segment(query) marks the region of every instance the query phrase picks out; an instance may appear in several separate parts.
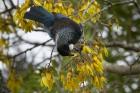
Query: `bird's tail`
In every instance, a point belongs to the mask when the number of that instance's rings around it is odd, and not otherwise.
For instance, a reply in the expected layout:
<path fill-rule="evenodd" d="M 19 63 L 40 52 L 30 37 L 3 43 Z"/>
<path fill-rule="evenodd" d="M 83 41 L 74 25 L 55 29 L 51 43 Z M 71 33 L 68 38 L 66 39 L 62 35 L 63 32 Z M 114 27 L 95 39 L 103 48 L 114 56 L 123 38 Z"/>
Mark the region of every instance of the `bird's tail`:
<path fill-rule="evenodd" d="M 54 15 L 51 13 L 50 13 L 42 7 L 40 6 L 34 6 L 30 8 L 30 11 L 26 12 L 24 16 L 24 18 L 36 21 L 42 23 L 47 27 L 50 27 L 54 22 Z"/>

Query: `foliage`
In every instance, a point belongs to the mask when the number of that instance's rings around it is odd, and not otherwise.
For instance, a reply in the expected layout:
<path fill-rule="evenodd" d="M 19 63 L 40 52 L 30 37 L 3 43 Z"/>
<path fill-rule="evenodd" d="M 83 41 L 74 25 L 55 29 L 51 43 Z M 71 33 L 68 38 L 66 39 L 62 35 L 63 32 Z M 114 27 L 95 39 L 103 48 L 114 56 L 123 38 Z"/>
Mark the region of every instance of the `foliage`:
<path fill-rule="evenodd" d="M 93 46 L 93 49 L 87 46 L 88 45 L 83 45 L 82 57 L 79 53 L 77 56 L 73 57 L 72 61 L 74 61 L 74 65 L 73 62 L 69 63 L 70 67 L 66 67 L 66 69 L 65 71 L 62 67 L 62 72 L 61 70 L 60 75 L 56 76 L 56 78 L 60 77 L 59 78 L 65 90 L 74 91 L 72 92 L 79 90 L 82 83 L 86 81 L 91 82 L 92 82 L 91 85 L 93 85 L 100 89 L 103 88 L 105 81 L 105 79 L 103 75 L 103 67 L 102 63 L 103 59 L 103 55 L 102 48 L 99 47 L 101 46 L 95 45 L 97 46 Z M 17 25 L 26 31 L 30 31 L 34 29 L 37 25 L 35 22 L 27 20 L 24 19 L 24 15 L 27 10 L 32 4 L 36 6 L 42 6 L 50 12 L 54 12 L 63 14 L 63 15 L 67 16 L 75 21 L 79 23 L 82 23 L 90 19 L 91 21 L 95 23 L 98 19 L 99 21 L 100 14 L 98 14 L 100 11 L 100 5 L 94 0 L 81 0 L 75 8 L 75 6 L 72 2 L 68 1 L 58 0 L 59 1 L 47 0 L 46 1 L 40 0 L 35 0 L 32 2 L 29 0 L 25 0 L 24 4 L 19 8 L 18 9 L 15 14 L 14 19 Z M 55 82 L 55 76 L 54 76 L 50 66 L 44 70 L 41 74 L 42 78 L 41 80 L 41 84 L 47 87 L 49 91 L 52 90 L 53 86 Z M 79 59 L 84 56 L 86 56 L 86 58 L 81 60 Z"/>
<path fill-rule="evenodd" d="M 140 26 L 140 8 L 139 10 L 140 0 L 110 0 L 112 1 L 106 0 L 24 0 L 24 2 L 21 6 L 19 3 L 20 0 L 17 0 L 16 4 L 12 4 L 12 0 L 0 0 L 0 4 L 5 8 L 0 10 L 0 63 L 6 65 L 7 70 L 8 76 L 7 78 L 3 77 L 2 78 L 6 78 L 7 82 L 0 83 L 1 88 L 7 84 L 6 88 L 8 88 L 14 93 L 34 93 L 32 92 L 41 93 L 80 93 L 97 93 L 101 92 L 106 93 L 140 93 L 140 79 L 138 74 L 131 72 L 131 70 L 135 70 L 139 71 L 139 69 L 133 69 L 134 66 L 138 66 L 140 62 L 139 60 L 140 44 L 139 32 Z M 75 56 L 71 57 L 65 57 L 63 58 L 61 70 L 58 70 L 57 66 L 57 57 L 52 57 L 56 59 L 45 65 L 47 67 L 39 70 L 40 72 L 38 72 L 37 67 L 34 63 L 35 58 L 38 53 L 29 55 L 31 51 L 39 46 L 52 46 L 48 43 L 35 43 L 29 40 L 25 40 L 17 34 L 25 31 L 25 34 L 34 32 L 33 29 L 37 32 L 41 32 L 41 30 L 37 30 L 41 27 L 37 22 L 23 19 L 24 14 L 32 5 L 37 6 L 42 6 L 50 12 L 55 12 L 60 13 L 66 16 L 83 25 L 84 38 L 84 42 L 81 47 L 82 47 L 82 51 L 79 53 L 74 53 Z M 20 44 L 24 44 L 29 44 L 34 47 L 27 49 L 20 49 Z M 115 70 L 118 70 L 118 64 L 124 65 L 119 71 L 124 74 L 120 74 Z M 45 56 L 40 63 L 46 62 L 44 60 L 49 59 Z M 10 51 L 14 46 L 15 50 L 11 55 Z M 125 67 L 130 69 L 127 73 Z M 112 65 L 108 69 L 108 63 Z M 2 76 L 3 76 L 3 69 L 2 71 Z M 107 64 L 107 66 L 103 64 Z M 108 47 L 108 49 L 105 48 Z"/>
<path fill-rule="evenodd" d="M 15 71 L 11 71 L 9 75 L 8 81 L 7 85 L 9 89 L 10 89 L 12 93 L 17 93 L 20 88 L 22 81 L 22 77 L 18 77 L 15 73 Z"/>
<path fill-rule="evenodd" d="M 42 72 L 42 77 L 41 84 L 42 84 L 47 87 L 48 87 L 49 90 L 51 90 L 55 82 L 56 83 L 57 81 L 61 81 L 62 85 L 66 91 L 67 90 L 74 92 L 79 91 L 79 92 L 81 91 L 81 87 L 86 87 L 88 88 L 85 88 L 89 90 L 88 86 L 94 86 L 98 89 L 99 89 L 103 88 L 104 84 L 105 84 L 106 80 L 104 76 L 103 66 L 102 62 L 103 60 L 103 56 L 104 52 L 106 55 L 107 51 L 106 48 L 99 48 L 99 46 L 97 45 L 93 45 L 93 47 L 90 47 L 86 45 L 83 45 L 83 49 L 81 53 L 82 54 L 77 54 L 73 57 L 72 57 L 71 61 L 64 65 L 61 71 L 56 76 L 55 73 L 57 71 L 53 71 L 55 70 L 51 68 L 53 67 L 49 67 Z M 88 84 L 83 83 L 85 82 L 88 82 Z M 58 77 L 60 78 L 55 78 Z M 84 89 L 83 90 L 84 92 Z"/>
<path fill-rule="evenodd" d="M 76 8 L 75 5 L 69 1 L 67 1 L 59 0 L 55 2 L 52 0 L 44 0 L 46 1 L 40 0 L 33 0 L 33 5 L 38 6 L 42 6 L 50 12 L 54 12 L 63 14 L 63 15 L 67 16 L 75 21 L 79 23 L 81 23 L 85 21 L 90 18 L 90 20 L 94 22 L 94 23 L 99 19 L 100 15 L 98 14 L 100 11 L 100 6 L 96 1 L 92 0 L 93 1 L 89 0 L 88 1 L 86 0 L 80 0 L 80 1 Z M 35 24 L 36 26 L 35 22 L 31 21 L 28 20 L 28 21 L 23 18 L 25 13 L 30 6 L 31 5 L 31 1 L 29 0 L 25 0 L 25 3 L 17 10 L 15 14 L 14 19 L 17 25 L 26 31 L 30 31 L 33 30 L 34 26 L 36 27 Z M 94 15 L 96 14 L 96 16 L 95 17 L 91 17 L 94 16 Z"/>

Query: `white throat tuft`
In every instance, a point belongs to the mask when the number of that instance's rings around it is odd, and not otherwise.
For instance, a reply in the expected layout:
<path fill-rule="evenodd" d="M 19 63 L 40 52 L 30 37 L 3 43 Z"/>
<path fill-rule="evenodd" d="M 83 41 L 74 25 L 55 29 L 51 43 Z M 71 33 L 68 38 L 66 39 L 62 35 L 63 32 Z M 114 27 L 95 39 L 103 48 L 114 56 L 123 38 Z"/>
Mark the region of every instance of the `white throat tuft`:
<path fill-rule="evenodd" d="M 74 44 L 70 44 L 69 47 L 70 50 L 73 50 L 74 48 Z"/>

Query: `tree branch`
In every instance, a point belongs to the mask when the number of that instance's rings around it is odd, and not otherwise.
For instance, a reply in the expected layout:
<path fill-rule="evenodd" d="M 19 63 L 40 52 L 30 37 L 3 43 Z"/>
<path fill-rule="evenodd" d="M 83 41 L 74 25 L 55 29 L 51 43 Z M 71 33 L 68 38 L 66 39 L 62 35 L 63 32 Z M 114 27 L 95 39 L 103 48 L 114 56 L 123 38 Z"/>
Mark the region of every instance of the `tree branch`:
<path fill-rule="evenodd" d="M 110 43 L 106 43 L 105 46 L 108 47 L 118 47 L 126 49 L 124 50 L 129 50 L 137 52 L 140 52 L 140 48 L 128 45 L 122 43 L 116 42 L 112 42 Z"/>
<path fill-rule="evenodd" d="M 45 45 L 46 43 L 51 41 L 53 39 L 50 39 L 40 44 L 37 44 L 30 48 L 25 50 L 26 51 L 23 51 L 13 56 L 13 58 L 17 58 L 16 57 L 25 53 L 28 51 L 29 51 L 41 45 Z"/>
<path fill-rule="evenodd" d="M 37 62 L 39 63 L 34 66 L 36 67 L 40 65 L 46 61 L 49 60 L 53 59 L 51 58 L 54 57 L 58 57 L 60 55 L 58 54 L 54 55 L 52 57 L 48 57 L 39 62 Z M 50 63 L 46 63 L 49 64 L 50 66 Z"/>
<path fill-rule="evenodd" d="M 48 44 L 46 45 L 38 42 L 37 44 L 37 42 L 33 42 L 23 39 L 22 36 L 21 36 L 16 33 L 16 38 L 17 36 L 19 40 L 32 45 L 41 45 L 50 47 L 54 47 L 56 45 L 54 44 Z M 51 38 L 50 40 L 52 40 Z"/>
<path fill-rule="evenodd" d="M 133 2 L 135 6 L 136 7 L 139 14 L 140 14 L 140 8 L 138 4 L 137 0 L 133 0 Z"/>
<path fill-rule="evenodd" d="M 105 71 L 110 72 L 108 73 L 113 73 L 121 75 L 133 75 L 140 74 L 140 64 L 135 64 L 131 66 L 125 65 L 127 66 L 116 65 L 118 64 L 113 64 L 106 62 L 104 62 L 104 67 Z"/>
<path fill-rule="evenodd" d="M 11 11 L 14 9 L 16 9 L 16 7 L 12 7 L 10 8 L 5 10 L 1 12 L 0 11 L 0 15 Z"/>
<path fill-rule="evenodd" d="M 102 10 L 92 16 L 88 18 L 88 19 L 81 23 L 82 24 L 86 23 L 88 21 L 92 18 L 97 16 L 99 14 L 107 10 L 113 6 L 122 5 L 126 4 L 135 3 L 131 0 L 127 0 L 119 2 L 109 4 L 109 5 L 101 9 Z"/>
<path fill-rule="evenodd" d="M 8 10 L 8 6 L 6 5 L 6 1 L 2 0 L 5 7 L 5 10 Z M 8 12 L 11 17 L 12 18 L 13 18 L 13 14 L 12 16 L 11 11 L 8 11 Z"/>

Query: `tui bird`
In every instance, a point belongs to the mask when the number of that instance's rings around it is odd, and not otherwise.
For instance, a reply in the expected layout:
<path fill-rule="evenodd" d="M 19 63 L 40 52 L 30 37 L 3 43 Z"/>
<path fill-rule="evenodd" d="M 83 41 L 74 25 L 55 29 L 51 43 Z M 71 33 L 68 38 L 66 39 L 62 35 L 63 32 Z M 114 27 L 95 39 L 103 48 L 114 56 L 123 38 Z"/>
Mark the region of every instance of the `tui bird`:
<path fill-rule="evenodd" d="M 49 29 L 48 33 L 50 37 L 54 40 L 56 44 L 57 50 L 62 56 L 68 56 L 72 55 L 71 52 L 71 48 L 73 48 L 74 44 L 76 44 L 80 39 L 82 34 L 81 27 L 81 26 L 69 18 L 61 14 L 57 13 L 53 13 L 49 12 L 42 7 L 40 6 L 32 6 L 29 11 L 25 13 L 24 18 L 27 19 L 33 20 L 43 24 L 45 28 L 45 29 Z"/>

